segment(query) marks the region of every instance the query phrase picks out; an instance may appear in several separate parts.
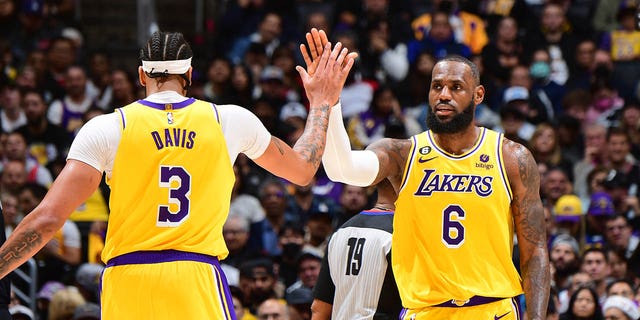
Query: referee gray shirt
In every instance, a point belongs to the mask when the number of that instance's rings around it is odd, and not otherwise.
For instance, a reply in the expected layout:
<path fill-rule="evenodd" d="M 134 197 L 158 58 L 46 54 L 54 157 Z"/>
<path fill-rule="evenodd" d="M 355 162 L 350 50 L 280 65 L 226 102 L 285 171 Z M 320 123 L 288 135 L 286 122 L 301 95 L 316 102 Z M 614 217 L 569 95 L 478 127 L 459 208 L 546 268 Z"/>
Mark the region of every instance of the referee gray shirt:
<path fill-rule="evenodd" d="M 391 241 L 393 221 L 393 212 L 385 211 L 364 211 L 345 222 L 333 235 L 329 242 L 317 283 L 314 289 L 314 298 L 333 305 L 332 310 L 332 319 L 397 319 L 402 309 L 400 298 L 391 267 Z"/>

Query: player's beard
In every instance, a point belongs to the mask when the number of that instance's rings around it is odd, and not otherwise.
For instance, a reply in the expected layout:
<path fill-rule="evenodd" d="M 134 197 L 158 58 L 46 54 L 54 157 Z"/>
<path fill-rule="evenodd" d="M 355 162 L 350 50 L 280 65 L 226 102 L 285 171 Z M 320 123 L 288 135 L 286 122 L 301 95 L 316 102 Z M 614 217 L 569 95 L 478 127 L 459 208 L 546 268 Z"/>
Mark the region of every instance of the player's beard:
<path fill-rule="evenodd" d="M 435 133 L 449 134 L 462 132 L 464 130 L 472 123 L 474 118 L 475 108 L 472 100 L 469 105 L 459 113 L 455 114 L 450 120 L 443 122 L 437 117 L 431 106 L 427 106 L 427 125 L 430 130 Z"/>

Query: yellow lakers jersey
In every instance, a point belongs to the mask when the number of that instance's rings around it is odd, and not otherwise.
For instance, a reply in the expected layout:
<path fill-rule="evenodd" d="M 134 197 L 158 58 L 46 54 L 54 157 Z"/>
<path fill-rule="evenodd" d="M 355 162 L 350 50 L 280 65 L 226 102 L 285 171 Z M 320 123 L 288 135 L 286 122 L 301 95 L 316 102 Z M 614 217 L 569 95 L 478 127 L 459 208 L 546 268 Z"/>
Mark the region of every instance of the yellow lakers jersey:
<path fill-rule="evenodd" d="M 614 61 L 621 60 L 630 60 L 634 59 L 640 55 L 640 32 L 636 31 L 631 31 L 617 30 L 611 32 L 611 56 Z"/>
<path fill-rule="evenodd" d="M 511 193 L 502 158 L 502 134 L 481 127 L 478 140 L 469 151 L 461 155 L 452 155 L 438 147 L 430 131 L 412 137 L 412 149 L 406 164 L 402 185 L 397 199 L 392 240 L 392 265 L 404 308 L 418 309 L 456 299 L 463 302 L 473 296 L 498 297 L 512 297 L 522 293 L 520 278 L 512 262 L 513 228 L 512 214 L 510 210 Z"/>
<path fill-rule="evenodd" d="M 134 251 L 178 250 L 205 254 L 225 258 L 228 252 L 222 236 L 222 228 L 229 210 L 231 190 L 235 179 L 216 108 L 213 104 L 195 99 L 188 99 L 178 104 L 157 104 L 142 100 L 116 110 L 121 115 L 122 137 L 116 152 L 112 174 L 107 182 L 111 188 L 109 225 L 102 257 L 105 262 L 114 257 Z"/>

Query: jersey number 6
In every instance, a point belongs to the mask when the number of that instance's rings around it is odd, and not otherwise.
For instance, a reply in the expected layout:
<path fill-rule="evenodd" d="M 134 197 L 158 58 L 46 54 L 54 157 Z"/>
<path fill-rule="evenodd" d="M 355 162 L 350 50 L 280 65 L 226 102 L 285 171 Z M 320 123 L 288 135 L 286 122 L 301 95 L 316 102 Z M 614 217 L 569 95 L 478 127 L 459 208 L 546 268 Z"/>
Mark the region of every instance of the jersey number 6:
<path fill-rule="evenodd" d="M 460 221 L 465 220 L 465 213 L 463 209 L 458 205 L 450 205 L 443 210 L 443 221 L 442 240 L 445 245 L 450 248 L 458 248 L 463 244 L 465 235 L 465 231 L 464 226 Z"/>

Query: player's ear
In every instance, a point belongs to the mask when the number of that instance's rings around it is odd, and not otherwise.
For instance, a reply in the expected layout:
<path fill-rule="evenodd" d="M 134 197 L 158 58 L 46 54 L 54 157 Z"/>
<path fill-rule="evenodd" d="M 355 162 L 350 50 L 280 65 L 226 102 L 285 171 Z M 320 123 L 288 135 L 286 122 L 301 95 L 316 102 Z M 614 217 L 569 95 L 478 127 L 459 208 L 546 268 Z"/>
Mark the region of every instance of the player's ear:
<path fill-rule="evenodd" d="M 139 66 L 138 71 L 139 81 L 142 86 L 146 86 L 146 80 L 145 76 L 146 76 L 142 67 L 143 66 Z"/>
<path fill-rule="evenodd" d="M 482 85 L 478 85 L 475 89 L 473 96 L 475 106 L 481 103 L 483 101 L 485 93 L 485 89 Z"/>

